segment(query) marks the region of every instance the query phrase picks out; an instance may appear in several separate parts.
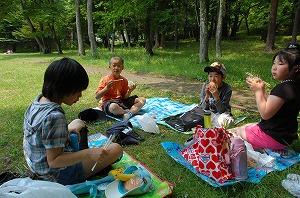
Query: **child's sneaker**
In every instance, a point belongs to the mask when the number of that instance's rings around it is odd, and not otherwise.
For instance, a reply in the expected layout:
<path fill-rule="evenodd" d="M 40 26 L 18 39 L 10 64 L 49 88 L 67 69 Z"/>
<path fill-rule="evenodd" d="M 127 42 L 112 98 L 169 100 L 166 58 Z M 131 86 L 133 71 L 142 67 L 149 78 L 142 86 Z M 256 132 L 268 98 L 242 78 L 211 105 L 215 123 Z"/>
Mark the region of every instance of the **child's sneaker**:
<path fill-rule="evenodd" d="M 127 112 L 129 113 L 125 113 L 123 116 L 123 120 L 126 121 L 130 119 L 133 115 L 131 112 Z"/>

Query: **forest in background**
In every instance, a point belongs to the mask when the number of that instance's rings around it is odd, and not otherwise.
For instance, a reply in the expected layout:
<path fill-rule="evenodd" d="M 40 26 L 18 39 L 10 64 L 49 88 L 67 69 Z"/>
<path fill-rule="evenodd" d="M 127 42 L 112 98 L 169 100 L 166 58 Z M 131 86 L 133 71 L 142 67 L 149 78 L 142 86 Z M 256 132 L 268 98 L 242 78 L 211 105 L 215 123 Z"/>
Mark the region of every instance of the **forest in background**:
<path fill-rule="evenodd" d="M 157 48 L 165 48 L 171 41 L 174 49 L 178 48 L 181 40 L 193 40 L 199 44 L 199 62 L 205 62 L 209 61 L 208 52 L 210 39 L 215 39 L 216 58 L 220 58 L 222 54 L 221 41 L 225 39 L 238 40 L 239 33 L 250 35 L 259 35 L 266 44 L 265 51 L 271 51 L 277 46 L 274 46 L 276 35 L 290 35 L 295 42 L 299 33 L 300 17 L 300 0 L 234 0 L 229 1 L 221 0 L 106 0 L 7 0 L 1 0 L 0 5 L 0 15 L 1 19 L 0 26 L 0 47 L 4 52 L 9 49 L 15 52 L 26 51 L 32 52 L 37 51 L 46 54 L 54 52 L 61 54 L 68 49 L 78 49 L 78 55 L 85 55 L 87 49 L 93 57 L 101 57 L 98 48 L 106 48 L 113 53 L 115 46 L 130 48 L 138 46 L 145 48 L 145 52 L 152 56 Z"/>

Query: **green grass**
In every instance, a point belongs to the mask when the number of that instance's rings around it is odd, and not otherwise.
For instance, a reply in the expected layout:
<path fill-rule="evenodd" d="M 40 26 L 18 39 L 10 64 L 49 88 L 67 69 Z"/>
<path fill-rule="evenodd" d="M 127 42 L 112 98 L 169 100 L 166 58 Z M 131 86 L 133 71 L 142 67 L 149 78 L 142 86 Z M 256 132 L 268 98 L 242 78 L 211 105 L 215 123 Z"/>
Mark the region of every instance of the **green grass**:
<path fill-rule="evenodd" d="M 0 170 L 24 171 L 26 169 L 22 146 L 23 130 L 22 132 L 23 115 L 30 102 L 40 93 L 45 69 L 52 61 L 61 58 L 57 54 L 43 55 L 36 53 L 21 53 L 10 55 L 0 55 L 0 132 L 0 145 L 2 149 L 0 156 Z M 146 140 L 137 146 L 125 147 L 125 150 L 139 160 L 146 164 L 161 177 L 176 184 L 173 197 L 289 197 L 288 193 L 281 187 L 281 180 L 285 178 L 287 173 L 299 173 L 300 169 L 298 165 L 282 172 L 274 172 L 265 177 L 261 183 L 257 185 L 245 183 L 223 188 L 213 188 L 167 156 L 160 145 L 161 141 L 172 141 L 183 143 L 189 136 L 177 133 L 163 126 L 160 126 L 161 134 L 153 135 L 137 130 Z M 198 44 L 189 41 L 180 43 L 180 47 L 177 51 L 171 47 L 164 49 L 155 49 L 155 56 L 149 58 L 141 47 L 129 49 L 117 48 L 115 54 L 124 57 L 126 70 L 147 73 L 169 77 L 173 76 L 189 79 L 204 81 L 207 77 L 202 68 L 208 64 L 198 64 Z M 226 41 L 222 42 L 223 52 L 222 62 L 227 66 L 228 74 L 226 81 L 230 83 L 234 89 L 243 89 L 245 85 L 244 80 L 246 71 L 259 75 L 272 85 L 276 82 L 271 79 L 270 71 L 272 55 L 264 52 L 264 45 L 257 37 L 249 37 L 233 41 Z M 90 78 L 90 84 L 80 101 L 71 107 L 63 104 L 68 120 L 74 119 L 81 110 L 90 107 L 95 107 L 97 103 L 94 98 L 94 92 L 98 84 L 100 77 L 97 73 L 91 73 Z M 147 97 L 169 97 L 174 100 L 186 103 L 196 103 L 198 98 L 191 96 L 179 96 L 175 93 L 162 91 L 151 87 L 139 86 L 135 92 L 139 95 Z M 100 49 L 99 59 L 94 59 L 89 56 L 78 57 L 75 51 L 66 51 L 64 55 L 74 58 L 84 65 L 94 67 L 107 67 L 107 63 L 112 54 L 105 49 Z M 90 132 L 104 132 L 113 122 L 90 124 Z M 249 118 L 246 122 L 259 120 L 257 115 L 233 109 L 235 115 L 247 114 Z M 280 47 L 285 46 L 286 38 L 280 38 L 276 44 Z M 215 61 L 213 47 L 210 51 L 210 62 Z M 213 40 L 209 46 L 214 46 Z"/>

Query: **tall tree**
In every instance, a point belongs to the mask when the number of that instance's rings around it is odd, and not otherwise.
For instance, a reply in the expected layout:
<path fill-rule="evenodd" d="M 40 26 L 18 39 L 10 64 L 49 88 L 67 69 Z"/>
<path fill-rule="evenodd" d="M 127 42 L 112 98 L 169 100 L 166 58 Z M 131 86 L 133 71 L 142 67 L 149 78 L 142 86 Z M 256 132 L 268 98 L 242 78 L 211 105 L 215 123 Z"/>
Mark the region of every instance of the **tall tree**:
<path fill-rule="evenodd" d="M 32 7 L 30 6 L 32 6 L 30 2 L 29 3 L 23 0 L 21 0 L 21 6 L 23 14 L 28 26 L 29 26 L 31 32 L 39 47 L 40 52 L 44 53 L 45 54 L 51 53 L 51 48 L 49 42 L 49 37 L 44 35 L 44 24 L 41 22 L 37 23 L 39 24 L 40 31 L 36 28 L 31 18 L 30 19 L 29 11 Z"/>
<path fill-rule="evenodd" d="M 295 15 L 293 28 L 292 35 L 292 41 L 295 42 L 297 41 L 297 35 L 299 31 L 300 21 L 300 0 L 298 2 L 298 4 Z"/>
<path fill-rule="evenodd" d="M 151 14 L 152 12 L 150 6 L 147 10 L 145 21 L 144 30 L 145 28 L 145 47 L 146 51 L 150 56 L 154 55 L 153 48 L 153 36 Z"/>
<path fill-rule="evenodd" d="M 81 19 L 80 12 L 80 0 L 75 0 L 75 5 L 76 21 L 77 38 L 78 44 L 78 53 L 79 57 L 81 55 L 85 55 L 85 51 L 83 41 L 82 35 L 81 24 L 80 17 Z"/>
<path fill-rule="evenodd" d="M 209 61 L 208 54 L 208 39 L 207 16 L 207 0 L 199 0 L 199 30 L 200 34 L 199 38 L 199 53 L 200 63 L 207 62 Z"/>
<path fill-rule="evenodd" d="M 222 23 L 223 13 L 225 12 L 224 10 L 225 0 L 219 0 L 219 7 L 218 18 L 216 32 L 216 56 L 217 58 L 221 58 L 222 55 L 221 50 L 221 44 L 222 28 Z"/>
<path fill-rule="evenodd" d="M 122 19 L 124 28 L 123 32 L 124 32 L 125 39 L 127 43 L 128 48 L 132 47 L 131 46 L 131 43 L 127 28 L 127 25 L 124 18 Z"/>
<path fill-rule="evenodd" d="M 54 41 L 56 45 L 58 54 L 63 54 L 62 49 L 61 43 L 59 38 L 56 32 L 54 25 L 54 20 L 53 23 L 49 24 L 51 23 L 48 24 L 49 28 L 50 29 L 53 36 Z"/>
<path fill-rule="evenodd" d="M 267 36 L 266 45 L 266 50 L 268 51 L 272 51 L 274 48 L 275 39 L 276 23 L 277 12 L 278 4 L 278 0 L 271 0 L 271 8 L 269 18 L 268 32 Z"/>
<path fill-rule="evenodd" d="M 87 0 L 87 17 L 88 29 L 89 43 L 90 41 L 91 54 L 93 57 L 97 55 L 96 48 L 97 48 L 96 43 L 93 27 L 93 19 L 92 12 L 93 4 L 93 0 Z"/>

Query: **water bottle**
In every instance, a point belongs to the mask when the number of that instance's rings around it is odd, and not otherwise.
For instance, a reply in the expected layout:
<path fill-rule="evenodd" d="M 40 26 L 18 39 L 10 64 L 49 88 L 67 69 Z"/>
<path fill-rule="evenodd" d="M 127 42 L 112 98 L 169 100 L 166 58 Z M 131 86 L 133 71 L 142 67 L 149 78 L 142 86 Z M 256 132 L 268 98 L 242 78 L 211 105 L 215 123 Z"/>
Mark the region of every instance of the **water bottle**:
<path fill-rule="evenodd" d="M 75 151 L 79 151 L 79 143 L 78 134 L 75 132 L 71 132 L 70 135 L 70 145 L 73 149 Z"/>
<path fill-rule="evenodd" d="M 211 111 L 205 110 L 204 111 L 204 128 L 212 128 L 211 115 Z"/>
<path fill-rule="evenodd" d="M 247 155 L 247 152 L 246 147 L 244 141 L 240 138 L 236 137 L 232 139 L 230 153 L 231 168 L 233 175 L 236 180 L 242 181 L 247 179 L 248 177 Z"/>

